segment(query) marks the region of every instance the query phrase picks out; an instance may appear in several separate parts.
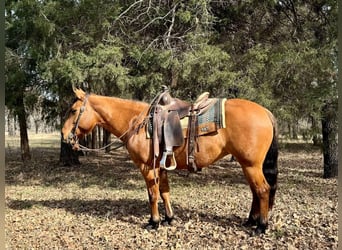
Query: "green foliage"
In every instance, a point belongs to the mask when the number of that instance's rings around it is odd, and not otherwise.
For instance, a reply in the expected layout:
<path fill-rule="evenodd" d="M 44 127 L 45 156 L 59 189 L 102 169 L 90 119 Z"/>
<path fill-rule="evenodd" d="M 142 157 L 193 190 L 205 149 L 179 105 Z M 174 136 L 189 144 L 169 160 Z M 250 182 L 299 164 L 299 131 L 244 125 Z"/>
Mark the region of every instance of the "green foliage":
<path fill-rule="evenodd" d="M 34 110 L 37 102 L 39 93 L 37 89 L 41 87 L 42 63 L 52 56 L 52 51 L 55 47 L 54 32 L 55 34 L 55 24 L 46 17 L 46 13 L 52 11 L 51 6 L 48 2 L 42 1 L 25 0 L 23 1 L 6 1 L 5 9 L 6 31 L 5 75 L 6 79 L 5 92 L 6 90 L 6 106 L 19 115 L 26 116 L 26 113 Z"/>
<path fill-rule="evenodd" d="M 115 94 L 107 90 L 108 87 L 113 90 L 120 90 L 124 89 L 127 75 L 127 69 L 120 64 L 123 57 L 122 49 L 114 44 L 104 44 L 100 43 L 95 47 L 91 49 L 87 54 L 81 51 L 70 51 L 65 58 L 58 58 L 50 60 L 46 65 L 48 74 L 51 80 L 56 78 L 65 83 L 73 84 L 79 84 L 85 82 L 89 83 L 90 90 L 97 91 L 104 94 Z"/>
<path fill-rule="evenodd" d="M 188 51 L 183 54 L 178 66 L 179 77 L 178 81 L 177 89 L 183 97 L 192 100 L 198 96 L 201 92 L 208 91 L 214 96 L 221 95 L 227 91 L 229 86 L 233 86 L 239 73 L 232 72 L 232 62 L 229 55 L 218 47 L 209 45 L 201 45 L 195 50 Z M 196 85 L 196 88 L 192 87 Z"/>
<path fill-rule="evenodd" d="M 135 99 L 144 100 L 149 101 L 153 99 L 156 94 L 160 91 L 160 86 L 169 84 L 168 74 L 172 66 L 173 61 L 171 55 L 171 51 L 167 50 L 153 49 L 147 50 L 139 46 L 135 46 L 130 50 L 128 52 L 129 63 L 127 66 L 129 69 L 129 74 L 130 78 L 127 91 L 133 93 L 132 96 Z"/>
<path fill-rule="evenodd" d="M 333 0 L 317 1 L 207 1 L 130 1 L 88 0 L 74 1 L 64 0 L 58 1 L 46 0 L 40 1 L 25 0 L 21 1 L 6 1 L 6 104 L 9 108 L 14 107 L 19 93 L 30 98 L 29 106 L 33 107 L 35 98 L 29 97 L 28 92 L 35 88 L 37 95 L 43 95 L 49 114 L 45 116 L 63 115 L 72 95 L 71 84 L 76 83 L 90 91 L 102 94 L 149 101 L 153 98 L 163 84 L 170 86 L 173 95 L 193 101 L 202 91 L 210 91 L 212 96 L 247 98 L 257 102 L 272 110 L 281 122 L 295 123 L 300 119 L 312 118 L 317 121 L 320 116 L 320 109 L 324 100 L 337 97 L 336 83 L 337 71 L 337 2 Z"/>
<path fill-rule="evenodd" d="M 188 10 L 184 10 L 182 11 L 178 11 L 177 16 L 177 17 L 181 23 L 187 24 L 190 23 L 190 22 L 192 18 L 191 12 Z"/>
<path fill-rule="evenodd" d="M 282 110 L 289 110 L 286 112 L 291 112 L 292 119 L 296 119 L 304 114 L 308 116 L 318 114 L 324 101 L 328 98 L 330 98 L 336 88 L 331 81 L 336 81 L 332 77 L 334 74 L 330 55 L 325 53 L 323 48 L 317 49 L 310 47 L 306 41 L 295 46 L 292 44 L 284 44 L 278 48 L 277 52 L 273 54 L 272 66 L 273 69 L 274 79 L 278 79 L 277 83 L 273 85 L 273 89 L 275 96 L 277 96 L 278 107 Z"/>

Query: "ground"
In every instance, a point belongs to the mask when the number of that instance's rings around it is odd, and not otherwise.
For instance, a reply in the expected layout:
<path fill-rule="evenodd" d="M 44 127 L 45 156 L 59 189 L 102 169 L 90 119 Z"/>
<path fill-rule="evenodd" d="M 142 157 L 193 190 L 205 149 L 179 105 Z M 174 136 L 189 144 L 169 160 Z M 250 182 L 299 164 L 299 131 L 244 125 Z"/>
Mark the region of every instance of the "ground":
<path fill-rule="evenodd" d="M 46 136 L 30 136 L 30 142 L 33 160 L 25 164 L 21 163 L 18 145 L 18 138 L 6 138 L 6 175 L 5 198 L 6 212 L 5 219 L 6 249 L 202 249 L 337 249 L 338 209 L 337 179 L 323 179 L 322 154 L 319 148 L 305 143 L 283 143 L 280 148 L 279 163 L 279 187 L 276 194 L 275 206 L 270 215 L 269 227 L 265 235 L 251 237 L 252 228 L 242 226 L 248 215 L 251 203 L 251 194 L 238 163 L 230 161 L 229 155 L 198 174 L 190 174 L 186 171 L 169 172 L 172 202 L 177 221 L 175 226 L 160 226 L 156 232 L 143 229 L 149 218 L 148 198 L 144 180 L 124 149 L 113 151 L 109 154 L 95 153 L 80 157 L 81 165 L 70 167 L 59 165 L 59 134 Z M 162 203 L 160 203 L 160 213 L 164 216 Z"/>

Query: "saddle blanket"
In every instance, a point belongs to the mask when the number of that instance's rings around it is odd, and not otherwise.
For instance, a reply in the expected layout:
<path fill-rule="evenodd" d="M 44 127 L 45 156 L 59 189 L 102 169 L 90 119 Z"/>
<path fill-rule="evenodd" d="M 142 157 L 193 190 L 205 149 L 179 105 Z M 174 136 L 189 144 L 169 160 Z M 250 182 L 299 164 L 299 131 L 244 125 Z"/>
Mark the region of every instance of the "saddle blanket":
<path fill-rule="evenodd" d="M 219 129 L 226 127 L 225 120 L 225 104 L 226 98 L 214 98 L 217 100 L 213 104 L 205 113 L 201 114 L 197 117 L 197 124 L 196 122 L 197 131 L 194 133 L 198 136 L 204 135 L 215 132 Z M 184 138 L 186 138 L 188 134 L 189 117 L 183 117 L 180 121 Z M 153 119 L 151 116 L 148 123 L 146 126 L 146 132 L 147 138 L 152 138 L 153 133 L 152 130 Z"/>

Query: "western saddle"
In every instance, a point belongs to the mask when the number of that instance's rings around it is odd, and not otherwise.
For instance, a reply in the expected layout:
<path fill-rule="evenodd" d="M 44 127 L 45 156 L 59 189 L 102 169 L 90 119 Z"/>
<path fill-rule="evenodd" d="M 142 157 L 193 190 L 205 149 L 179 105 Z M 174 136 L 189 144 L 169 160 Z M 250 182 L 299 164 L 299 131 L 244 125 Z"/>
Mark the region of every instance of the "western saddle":
<path fill-rule="evenodd" d="M 177 165 L 174 154 L 173 149 L 175 147 L 183 145 L 184 141 L 184 137 L 180 120 L 183 118 L 188 117 L 189 119 L 186 136 L 187 140 L 186 150 L 187 154 L 187 164 L 189 170 L 195 172 L 198 170 L 195 162 L 194 155 L 197 133 L 196 125 L 197 117 L 208 110 L 216 100 L 209 98 L 209 93 L 205 92 L 199 96 L 193 104 L 180 100 L 180 99 L 171 97 L 171 96 L 167 87 L 163 85 L 162 88 L 162 92 L 158 95 L 155 98 L 152 102 L 149 114 L 152 121 L 152 134 L 154 157 L 154 168 L 155 166 L 156 160 L 159 156 L 161 150 L 163 153 L 160 162 L 160 167 L 167 170 L 172 170 L 176 169 Z M 170 164 L 167 167 L 167 159 Z"/>

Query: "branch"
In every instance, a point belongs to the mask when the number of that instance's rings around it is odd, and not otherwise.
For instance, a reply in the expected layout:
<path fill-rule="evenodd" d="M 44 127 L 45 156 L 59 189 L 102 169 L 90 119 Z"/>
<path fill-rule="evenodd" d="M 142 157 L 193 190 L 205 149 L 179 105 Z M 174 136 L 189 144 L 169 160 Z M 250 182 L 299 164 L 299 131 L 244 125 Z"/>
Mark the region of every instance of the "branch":
<path fill-rule="evenodd" d="M 135 32 L 140 32 L 144 30 L 154 22 L 157 20 L 161 20 L 168 16 L 173 10 L 172 8 L 167 14 L 161 17 L 157 17 L 153 19 L 147 24 L 142 28 L 139 30 Z"/>
<path fill-rule="evenodd" d="M 146 14 L 150 11 L 151 7 L 151 0 L 149 0 L 149 3 L 147 9 L 146 7 L 146 11 L 140 14 L 129 23 L 131 24 L 137 20 L 139 20 L 141 16 Z"/>
<path fill-rule="evenodd" d="M 114 20 L 113 24 L 117 23 L 115 22 L 117 21 L 124 15 L 132 8 L 136 5 L 143 2 L 143 0 L 139 0 L 135 2 L 131 5 L 124 11 Z"/>
<path fill-rule="evenodd" d="M 146 48 L 142 53 L 140 57 L 137 62 L 137 64 L 138 66 L 142 57 L 145 53 L 153 44 L 154 43 L 158 41 L 160 39 L 158 37 L 154 39 Z"/>
<path fill-rule="evenodd" d="M 174 25 L 175 19 L 176 8 L 178 4 L 178 2 L 172 9 L 172 17 L 171 24 L 167 32 L 166 41 L 167 46 L 171 49 L 170 38 L 172 30 Z"/>

